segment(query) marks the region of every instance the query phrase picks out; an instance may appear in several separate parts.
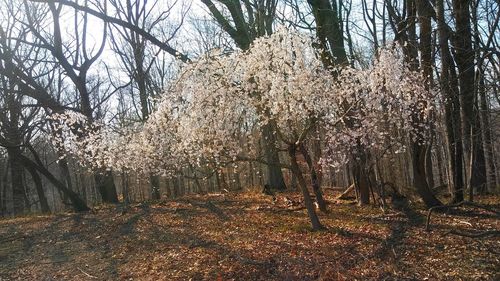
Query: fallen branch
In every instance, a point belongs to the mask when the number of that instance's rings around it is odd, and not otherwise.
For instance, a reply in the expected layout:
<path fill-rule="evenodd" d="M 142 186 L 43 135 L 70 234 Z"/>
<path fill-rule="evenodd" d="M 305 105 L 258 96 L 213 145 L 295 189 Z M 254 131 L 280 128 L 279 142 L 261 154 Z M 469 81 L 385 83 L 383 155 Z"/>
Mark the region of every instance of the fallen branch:
<path fill-rule="evenodd" d="M 301 206 L 294 208 L 279 209 L 271 210 L 278 213 L 285 212 L 294 212 L 304 210 L 307 208 L 304 206 Z"/>
<path fill-rule="evenodd" d="M 500 211 L 495 210 L 495 209 L 488 206 L 472 202 L 466 201 L 462 201 L 462 202 L 455 204 L 446 205 L 431 207 L 428 211 L 426 224 L 425 229 L 426 231 L 430 231 L 430 224 L 432 212 L 436 210 L 448 210 L 452 208 L 457 208 L 463 206 L 467 206 L 474 207 L 480 209 L 481 209 L 494 213 L 498 216 L 500 216 Z"/>
<path fill-rule="evenodd" d="M 348 199 L 348 195 L 353 191 L 355 186 L 353 185 L 355 184 L 351 184 L 343 193 L 336 197 L 337 200 L 344 200 Z"/>
<path fill-rule="evenodd" d="M 500 235 L 500 231 L 496 230 L 485 231 L 476 233 L 466 232 L 459 231 L 455 230 L 451 230 L 447 232 L 446 231 L 445 235 L 452 234 L 466 237 L 473 238 L 481 238 L 490 236 L 493 237 L 499 237 Z"/>

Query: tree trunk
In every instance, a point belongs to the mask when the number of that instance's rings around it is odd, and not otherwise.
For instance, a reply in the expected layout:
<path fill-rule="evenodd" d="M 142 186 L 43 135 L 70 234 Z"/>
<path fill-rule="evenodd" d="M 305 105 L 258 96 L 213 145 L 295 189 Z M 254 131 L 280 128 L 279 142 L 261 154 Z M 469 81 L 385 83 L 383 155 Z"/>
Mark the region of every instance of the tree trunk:
<path fill-rule="evenodd" d="M 344 39 L 341 26 L 338 15 L 336 1 L 322 0 L 308 0 L 308 2 L 311 7 L 316 24 L 316 34 L 321 44 L 322 54 L 322 59 L 325 66 L 341 65 L 349 63 L 348 62 L 344 44 Z"/>
<path fill-rule="evenodd" d="M 479 125 L 479 117 L 475 108 L 475 93 L 474 89 L 475 83 L 474 51 L 472 47 L 472 37 L 471 18 L 469 6 L 471 1 L 457 0 L 453 0 L 453 13 L 455 20 L 456 29 L 454 38 L 455 55 L 458 71 L 458 79 L 460 91 L 462 130 L 466 155 L 470 165 L 469 183 L 468 184 L 472 194 L 474 189 L 480 187 L 486 183 L 484 168 L 485 168 L 484 159 L 484 154 L 481 149 L 482 143 L 478 143 L 480 140 L 481 129 Z"/>
<path fill-rule="evenodd" d="M 469 191 L 469 201 L 473 202 L 474 195 L 474 191 L 480 192 L 484 192 L 487 183 L 486 176 L 486 166 L 484 149 L 483 144 L 482 132 L 481 123 L 478 115 L 474 119 L 472 130 L 472 143 L 469 167 L 471 178 L 470 176 Z"/>
<path fill-rule="evenodd" d="M 10 169 L 11 179 L 13 207 L 14 214 L 20 214 L 24 211 L 25 205 L 24 199 L 25 195 L 25 188 L 23 178 L 23 172 L 24 170 L 22 165 L 19 160 L 19 156 L 21 153 L 19 147 L 7 148 L 9 162 L 10 160 Z"/>
<path fill-rule="evenodd" d="M 7 195 L 8 177 L 9 163 L 10 162 L 6 161 L 6 165 L 4 170 L 2 171 L 3 173 L 2 177 L 0 179 L 0 194 L 2 194 L 2 196 L 0 196 L 0 216 L 5 216 L 7 213 L 7 208 L 6 199 Z"/>
<path fill-rule="evenodd" d="M 431 45 L 432 39 L 432 33 L 431 18 L 433 11 L 432 7 L 428 1 L 418 0 L 416 4 L 420 29 L 420 41 L 419 45 L 420 55 L 420 66 L 423 72 L 423 74 L 426 80 L 426 87 L 428 90 L 433 83 L 432 76 L 432 49 Z M 415 170 L 414 168 L 414 172 L 423 173 L 422 175 L 426 177 L 428 189 L 434 187 L 433 168 L 431 150 L 432 143 L 428 143 L 429 148 L 424 150 L 427 155 L 417 156 L 423 161 L 425 161 L 425 171 Z"/>
<path fill-rule="evenodd" d="M 439 182 L 438 186 L 440 186 L 445 185 L 446 181 L 445 180 L 446 171 L 444 170 L 446 169 L 443 164 L 443 153 L 440 146 L 437 147 L 436 159 L 438 171 L 438 176 Z"/>
<path fill-rule="evenodd" d="M 267 165 L 268 177 L 268 184 L 272 189 L 282 190 L 286 189 L 286 185 L 283 176 L 280 165 L 280 161 L 278 151 L 276 148 L 276 139 L 274 127 L 277 126 L 272 122 L 263 127 L 263 140 L 265 152 L 266 160 L 269 164 Z"/>
<path fill-rule="evenodd" d="M 434 188 L 435 186 L 434 174 L 433 170 L 432 151 L 432 144 L 427 144 L 428 148 L 426 150 L 425 161 L 425 172 L 427 183 L 430 189 Z"/>
<path fill-rule="evenodd" d="M 354 159 L 355 157 L 353 168 L 353 174 L 355 185 L 357 191 L 358 197 L 358 203 L 360 206 L 370 204 L 370 181 L 368 177 L 369 175 L 366 170 L 367 162 L 367 156 L 366 152 L 361 149 L 363 148 L 358 147 L 355 154 Z"/>
<path fill-rule="evenodd" d="M 313 190 L 314 193 L 320 210 L 326 213 L 327 211 L 327 206 L 322 193 L 320 184 L 319 179 L 314 166 L 311 158 L 304 144 L 301 144 L 299 148 L 300 151 L 304 157 L 306 161 L 310 171 Z"/>
<path fill-rule="evenodd" d="M 427 208 L 429 208 L 437 206 L 441 206 L 442 204 L 434 195 L 428 184 L 427 180 L 425 176 L 425 166 L 426 160 L 419 157 L 426 157 L 427 154 L 425 150 L 431 148 L 425 145 L 421 145 L 416 142 L 412 144 L 413 155 L 412 159 L 413 171 L 413 184 L 417 192 L 420 196 Z"/>
<path fill-rule="evenodd" d="M 312 10 L 316 23 L 316 34 L 320 43 L 319 47 L 323 50 L 322 55 L 323 64 L 327 67 L 346 65 L 348 62 L 347 55 L 345 50 L 343 32 L 342 33 L 341 23 L 339 19 L 336 1 L 322 0 L 308 0 Z M 370 199 L 370 191 L 368 175 L 366 171 L 366 165 L 367 153 L 362 146 L 357 148 L 359 154 L 354 158 L 363 158 L 353 163 L 353 176 L 355 180 L 357 190 L 359 193 L 359 201 L 360 205 L 369 204 Z M 347 126 L 354 126 L 355 119 L 347 122 Z M 348 103 L 343 106 L 349 108 Z"/>
<path fill-rule="evenodd" d="M 2 161 L 0 161 L 0 217 L 3 217 L 4 215 L 4 191 L 3 193 L 4 188 L 4 184 L 3 165 Z"/>
<path fill-rule="evenodd" d="M 354 166 L 354 175 L 355 185 L 359 196 L 358 197 L 358 203 L 360 206 L 367 205 L 370 203 L 370 189 L 368 177 L 367 178 L 366 172 L 362 164 L 358 164 Z"/>
<path fill-rule="evenodd" d="M 460 106 L 458 95 L 458 90 L 457 79 L 453 63 L 453 59 L 451 55 L 448 42 L 449 36 L 444 15 L 444 0 L 436 0 L 436 12 L 441 56 L 442 60 L 441 65 L 441 88 L 445 102 L 445 109 L 446 131 L 449 160 L 449 166 L 452 182 L 449 186 L 453 197 L 452 202 L 460 202 L 464 200 L 463 159 L 463 151 L 461 129 Z"/>
<path fill-rule="evenodd" d="M 43 213 L 51 213 L 50 208 L 44 191 L 43 186 L 42 180 L 38 173 L 33 167 L 29 166 L 25 166 L 29 173 L 30 173 L 34 183 L 37 193 L 39 200 L 41 211 Z"/>
<path fill-rule="evenodd" d="M 89 211 L 90 209 L 86 204 L 79 196 L 79 195 L 74 192 L 66 187 L 63 182 L 60 181 L 53 176 L 47 168 L 34 162 L 30 159 L 22 155 L 20 155 L 19 159 L 25 167 L 29 167 L 35 169 L 41 174 L 45 176 L 55 187 L 66 195 L 71 202 L 74 210 L 78 212 L 85 211 Z"/>
<path fill-rule="evenodd" d="M 122 176 L 121 177 L 122 181 L 123 195 L 123 203 L 124 203 L 126 207 L 130 204 L 129 183 L 129 180 L 128 175 L 126 172 L 122 172 Z"/>
<path fill-rule="evenodd" d="M 325 228 L 320 222 L 319 218 L 316 213 L 310 194 L 307 188 L 306 182 L 300 169 L 299 165 L 298 165 L 296 156 L 297 148 L 295 145 L 289 145 L 289 154 L 291 162 L 291 168 L 292 172 L 296 175 L 302 194 L 303 194 L 305 206 L 309 216 L 313 230 L 320 230 Z"/>
<path fill-rule="evenodd" d="M 151 198 L 154 200 L 160 200 L 161 198 L 160 187 L 160 183 L 159 176 L 155 175 L 151 175 L 150 178 L 151 192 Z"/>
<path fill-rule="evenodd" d="M 62 178 L 66 185 L 68 189 L 73 190 L 73 186 L 72 182 L 71 175 L 66 159 L 61 159 L 58 164 L 60 169 Z M 67 201 L 67 197 L 63 194 L 62 193 L 63 202 L 66 203 Z M 60 155 L 57 156 L 59 156 L 63 155 L 61 152 Z"/>
<path fill-rule="evenodd" d="M 483 147 L 486 165 L 486 169 L 487 191 L 494 191 L 496 187 L 496 175 L 494 159 L 494 148 L 492 140 L 490 123 L 489 110 L 487 101 L 485 88 L 484 81 L 483 72 L 480 72 L 479 84 L 480 114 L 480 118 L 482 130 L 482 136 L 484 148 Z"/>
<path fill-rule="evenodd" d="M 104 171 L 101 173 L 97 172 L 94 176 L 95 182 L 98 190 L 101 196 L 103 203 L 110 203 L 114 204 L 119 202 L 114 181 L 112 174 L 112 172 L 108 171 Z"/>

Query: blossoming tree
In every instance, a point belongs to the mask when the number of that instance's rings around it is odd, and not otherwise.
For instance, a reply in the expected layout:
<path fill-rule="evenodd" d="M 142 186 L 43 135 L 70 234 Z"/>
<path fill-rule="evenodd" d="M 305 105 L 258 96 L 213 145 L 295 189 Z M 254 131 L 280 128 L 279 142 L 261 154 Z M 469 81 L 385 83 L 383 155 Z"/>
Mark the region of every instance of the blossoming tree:
<path fill-rule="evenodd" d="M 55 140 L 56 144 L 65 146 L 69 152 L 86 161 L 93 168 L 111 168 L 116 170 L 172 175 L 179 169 L 188 165 L 201 167 L 213 163 L 233 163 L 239 161 L 253 161 L 266 162 L 257 146 L 264 127 L 272 122 L 278 146 L 289 154 L 289 163 L 281 166 L 289 169 L 296 176 L 313 229 L 319 229 L 323 227 L 316 213 L 311 195 L 297 156 L 301 153 L 308 164 L 309 172 L 314 175 L 315 170 L 305 142 L 314 136 L 312 129 L 321 127 L 326 133 L 321 142 L 325 148 L 320 164 L 331 166 L 343 165 L 355 156 L 352 150 L 360 145 L 366 149 L 383 150 L 386 146 L 400 145 L 400 140 L 388 133 L 395 130 L 409 132 L 410 136 L 420 135 L 425 131 L 431 95 L 424 85 L 422 75 L 409 70 L 396 50 L 382 50 L 371 68 L 363 70 L 348 67 L 332 70 L 324 67 L 311 39 L 304 35 L 282 29 L 270 36 L 256 39 L 249 51 L 237 51 L 229 55 L 211 54 L 185 66 L 177 79 L 166 92 L 157 109 L 144 125 L 113 131 L 105 126 L 87 125 L 85 119 L 76 114 L 63 114 L 54 117 L 65 137 Z M 312 182 L 313 189 L 317 202 L 325 208 L 320 188 Z M 415 124 L 412 115 L 416 112 L 423 116 L 421 124 Z M 74 133 L 79 130 L 86 130 L 88 137 L 81 139 Z M 338 75 L 331 75 L 334 70 Z"/>

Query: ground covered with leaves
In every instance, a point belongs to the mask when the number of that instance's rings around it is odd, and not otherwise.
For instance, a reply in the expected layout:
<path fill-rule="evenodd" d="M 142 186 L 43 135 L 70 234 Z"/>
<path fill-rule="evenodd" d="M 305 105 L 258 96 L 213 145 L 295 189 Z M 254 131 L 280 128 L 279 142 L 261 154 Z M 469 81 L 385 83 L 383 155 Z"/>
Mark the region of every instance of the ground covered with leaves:
<path fill-rule="evenodd" d="M 426 211 L 406 202 L 384 212 L 375 206 L 359 207 L 347 201 L 336 201 L 333 193 L 326 196 L 329 201 L 329 213 L 319 215 L 327 230 L 314 232 L 310 231 L 307 215 L 301 204 L 299 194 L 291 193 L 279 194 L 274 198 L 256 193 L 240 193 L 194 196 L 154 203 L 133 204 L 125 210 L 123 206 L 106 206 L 89 213 L 26 217 L 0 220 L 0 280 L 396 280 L 500 280 L 500 238 L 496 235 L 485 235 L 478 237 L 466 237 L 455 233 L 479 234 L 500 230 L 500 220 L 495 212 L 467 207 L 454 212 L 433 214 L 429 231 L 425 231 Z M 484 197 L 479 200 L 498 210 L 500 201 L 498 197 Z"/>

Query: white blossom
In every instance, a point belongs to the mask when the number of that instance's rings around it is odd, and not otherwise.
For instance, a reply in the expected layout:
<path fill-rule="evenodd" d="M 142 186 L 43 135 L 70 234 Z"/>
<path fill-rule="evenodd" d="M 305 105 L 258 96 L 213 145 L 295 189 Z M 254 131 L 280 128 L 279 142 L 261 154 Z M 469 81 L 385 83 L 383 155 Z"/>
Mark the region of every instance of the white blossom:
<path fill-rule="evenodd" d="M 56 146 L 63 147 L 91 167 L 168 175 L 187 165 L 202 166 L 213 163 L 258 157 L 263 126 L 272 122 L 280 144 L 302 142 L 311 136 L 311 124 L 325 129 L 321 140 L 326 148 L 321 163 L 336 167 L 343 165 L 351 158 L 352 149 L 360 145 L 365 149 L 381 150 L 388 146 L 396 146 L 398 150 L 403 150 L 401 139 L 408 135 L 415 138 L 428 129 L 427 122 L 432 103 L 431 94 L 426 88 L 422 74 L 410 70 L 396 49 L 382 49 L 372 67 L 365 69 L 346 67 L 333 70 L 325 68 L 320 60 L 318 50 L 314 49 L 312 39 L 302 34 L 279 29 L 274 35 L 256 39 L 249 51 L 236 51 L 229 55 L 212 53 L 184 66 L 178 78 L 164 94 L 156 110 L 144 124 L 125 128 L 118 132 L 101 125 L 91 124 L 81 115 L 70 112 L 55 115 L 51 118 L 57 121 L 56 131 L 62 132 L 53 141 Z"/>

